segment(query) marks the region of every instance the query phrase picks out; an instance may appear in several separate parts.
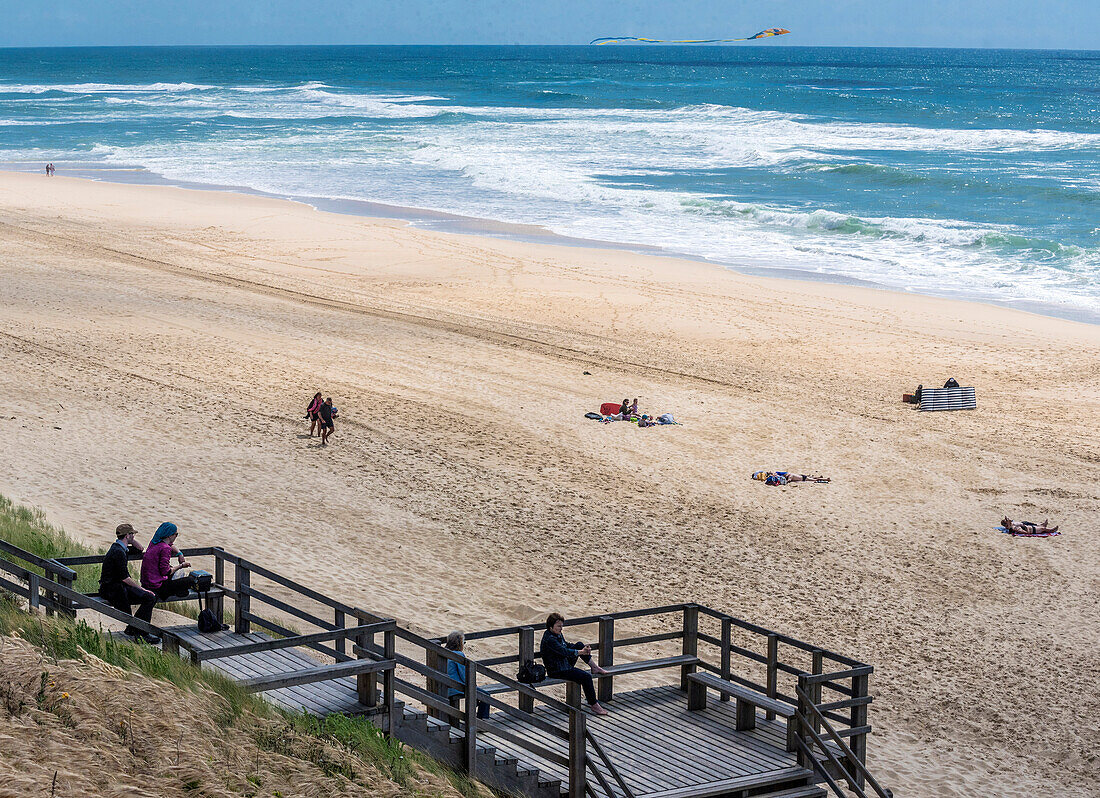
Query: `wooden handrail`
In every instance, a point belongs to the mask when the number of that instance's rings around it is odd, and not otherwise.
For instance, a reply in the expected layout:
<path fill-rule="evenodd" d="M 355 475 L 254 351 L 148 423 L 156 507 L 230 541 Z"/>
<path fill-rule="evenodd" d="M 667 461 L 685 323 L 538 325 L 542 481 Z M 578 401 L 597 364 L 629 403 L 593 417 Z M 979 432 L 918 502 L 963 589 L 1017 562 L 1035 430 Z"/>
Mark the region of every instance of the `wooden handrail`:
<path fill-rule="evenodd" d="M 585 732 L 587 741 L 592 745 L 596 753 L 607 768 L 615 780 L 623 791 L 625 798 L 635 798 L 635 796 L 619 772 L 591 732 L 586 727 Z M 609 798 L 615 798 L 609 786 L 604 780 L 601 774 L 593 767 L 593 769 L 606 792 Z"/>
<path fill-rule="evenodd" d="M 67 567 L 55 558 L 43 558 L 0 539 L 0 550 L 13 556 L 17 557 L 34 566 L 41 568 L 48 573 L 56 573 L 70 579 L 76 579 L 76 572 Z"/>
<path fill-rule="evenodd" d="M 677 612 L 681 612 L 686 605 L 684 602 L 679 604 L 610 613 L 601 613 L 597 615 L 585 616 L 566 620 L 563 626 L 580 626 L 598 624 L 601 618 L 608 617 L 619 620 Z M 518 626 L 503 627 L 495 629 L 470 632 L 465 634 L 465 639 L 469 641 L 516 634 L 531 624 L 523 624 Z"/>
<path fill-rule="evenodd" d="M 821 724 L 829 736 L 855 770 L 858 775 L 863 777 L 872 787 L 879 798 L 893 798 L 892 793 L 882 787 L 862 762 L 828 721 L 824 714 L 820 712 L 811 699 L 810 695 L 800 687 L 795 687 L 800 699 L 800 706 L 806 706 L 817 722 Z M 802 728 L 808 732 L 818 746 L 841 772 L 850 773 L 847 767 L 842 766 L 829 749 L 809 718 L 799 711 L 795 716 Z M 866 798 L 866 794 L 858 787 L 857 780 L 854 776 L 848 782 L 861 798 Z M 816 764 L 817 761 L 810 751 L 809 754 Z M 843 793 L 837 792 L 843 797 Z"/>
<path fill-rule="evenodd" d="M 397 625 L 392 621 L 302 635 L 298 635 L 279 639 L 206 650 L 198 652 L 198 661 L 205 661 L 259 652 L 290 648 L 354 637 L 363 634 L 373 634 L 391 630 Z"/>

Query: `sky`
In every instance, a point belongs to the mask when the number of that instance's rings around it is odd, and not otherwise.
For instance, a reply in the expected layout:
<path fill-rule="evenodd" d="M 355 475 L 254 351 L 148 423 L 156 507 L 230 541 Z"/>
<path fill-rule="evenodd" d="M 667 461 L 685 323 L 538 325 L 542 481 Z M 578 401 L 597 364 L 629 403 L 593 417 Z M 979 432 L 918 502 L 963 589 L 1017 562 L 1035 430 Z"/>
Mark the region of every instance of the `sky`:
<path fill-rule="evenodd" d="M 7 0 L 0 0 L 0 47 L 81 46 L 320 44 L 583 44 L 602 36 L 646 36 L 654 38 L 720 38 L 749 35 L 767 27 L 785 27 L 793 34 L 750 46 L 899 46 L 1100 49 L 1100 0 L 754 0 L 543 0 L 389 0 Z"/>

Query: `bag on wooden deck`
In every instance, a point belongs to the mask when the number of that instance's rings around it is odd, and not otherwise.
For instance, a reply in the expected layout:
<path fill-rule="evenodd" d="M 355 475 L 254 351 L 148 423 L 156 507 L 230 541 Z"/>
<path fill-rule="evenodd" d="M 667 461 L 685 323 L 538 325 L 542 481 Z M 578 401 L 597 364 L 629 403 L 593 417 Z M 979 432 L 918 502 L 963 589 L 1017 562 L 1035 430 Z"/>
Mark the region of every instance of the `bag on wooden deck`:
<path fill-rule="evenodd" d="M 522 663 L 517 673 L 517 681 L 527 684 L 536 684 L 545 680 L 546 676 L 546 670 L 544 666 L 533 662 L 533 660 L 529 659 Z"/>
<path fill-rule="evenodd" d="M 212 610 L 208 607 L 200 612 L 198 618 L 198 627 L 200 632 L 205 633 L 209 633 L 221 631 L 225 628 L 218 620 Z"/>

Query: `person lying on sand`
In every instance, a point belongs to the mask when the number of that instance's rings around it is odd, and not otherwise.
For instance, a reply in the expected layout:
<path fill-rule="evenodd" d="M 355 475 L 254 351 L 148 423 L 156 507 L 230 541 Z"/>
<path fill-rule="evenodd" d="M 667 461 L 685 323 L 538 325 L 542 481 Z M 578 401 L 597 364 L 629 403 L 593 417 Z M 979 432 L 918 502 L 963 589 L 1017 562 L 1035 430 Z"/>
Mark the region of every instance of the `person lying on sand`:
<path fill-rule="evenodd" d="M 1027 535 L 1040 534 L 1050 534 L 1058 531 L 1059 527 L 1056 525 L 1052 527 L 1048 526 L 1049 519 L 1045 519 L 1041 524 L 1036 524 L 1032 522 L 1022 521 L 1014 521 L 1006 516 L 1002 520 L 1001 525 L 1010 533 Z"/>
<path fill-rule="evenodd" d="M 823 483 L 831 482 L 831 479 L 818 475 L 812 475 L 800 474 L 784 471 L 759 471 L 753 473 L 752 478 L 770 485 L 784 485 L 792 483 L 808 482 Z"/>

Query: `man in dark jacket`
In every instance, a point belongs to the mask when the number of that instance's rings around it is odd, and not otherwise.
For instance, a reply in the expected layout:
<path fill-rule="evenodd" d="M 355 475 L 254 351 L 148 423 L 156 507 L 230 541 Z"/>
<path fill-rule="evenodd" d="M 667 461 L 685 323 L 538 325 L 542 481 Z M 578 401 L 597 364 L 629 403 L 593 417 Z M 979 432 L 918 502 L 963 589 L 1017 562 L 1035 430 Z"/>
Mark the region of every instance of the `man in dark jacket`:
<path fill-rule="evenodd" d="M 110 547 L 103 561 L 100 583 L 100 594 L 110 606 L 128 614 L 132 614 L 132 604 L 140 605 L 135 617 L 148 623 L 151 619 L 152 610 L 157 599 L 155 593 L 141 587 L 132 577 L 128 569 L 128 557 L 131 552 L 140 554 L 143 550 L 134 541 L 135 531 L 130 524 L 121 524 L 116 529 L 116 542 Z M 125 630 L 125 635 L 153 644 L 160 643 L 160 638 L 154 635 L 147 634 L 129 625 Z"/>
<path fill-rule="evenodd" d="M 547 619 L 545 631 L 540 646 L 540 654 L 549 677 L 574 682 L 581 686 L 593 714 L 600 715 L 608 714 L 607 710 L 598 703 L 591 674 L 601 675 L 607 672 L 591 660 L 591 647 L 580 642 L 566 643 L 562 631 L 565 619 L 559 613 L 551 613 Z M 574 666 L 579 657 L 589 665 L 590 673 L 584 672 Z"/>

